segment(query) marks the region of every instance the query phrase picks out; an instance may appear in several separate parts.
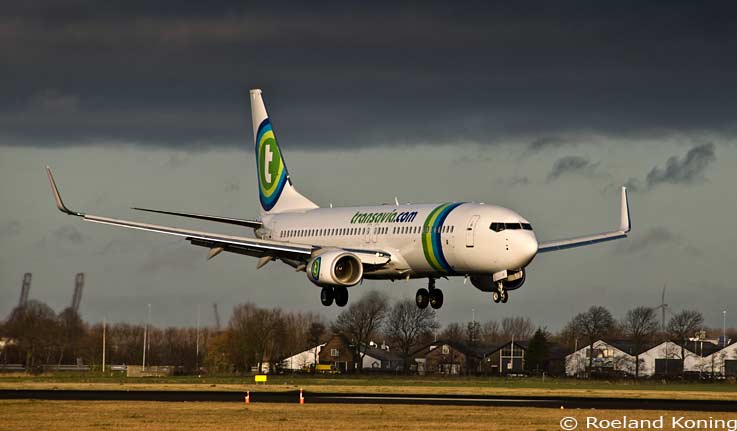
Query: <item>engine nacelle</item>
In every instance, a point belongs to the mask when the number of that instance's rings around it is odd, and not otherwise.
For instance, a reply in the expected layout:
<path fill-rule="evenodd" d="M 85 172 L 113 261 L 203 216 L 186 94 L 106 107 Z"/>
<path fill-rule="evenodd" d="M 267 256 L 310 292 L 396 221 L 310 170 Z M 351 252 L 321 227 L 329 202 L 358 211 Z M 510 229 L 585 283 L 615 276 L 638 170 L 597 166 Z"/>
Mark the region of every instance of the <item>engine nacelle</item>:
<path fill-rule="evenodd" d="M 339 250 L 327 252 L 310 260 L 306 268 L 308 279 L 315 284 L 322 287 L 329 286 L 352 286 L 357 284 L 361 281 L 363 274 L 363 266 L 360 259 L 354 254 Z"/>
<path fill-rule="evenodd" d="M 526 278 L 526 274 L 524 269 L 519 270 L 519 271 L 509 274 L 507 278 L 503 280 L 503 283 L 505 290 L 514 290 L 520 288 L 524 283 Z M 470 279 L 473 286 L 482 291 L 487 292 L 492 292 L 497 290 L 494 282 L 492 276 L 471 276 Z"/>

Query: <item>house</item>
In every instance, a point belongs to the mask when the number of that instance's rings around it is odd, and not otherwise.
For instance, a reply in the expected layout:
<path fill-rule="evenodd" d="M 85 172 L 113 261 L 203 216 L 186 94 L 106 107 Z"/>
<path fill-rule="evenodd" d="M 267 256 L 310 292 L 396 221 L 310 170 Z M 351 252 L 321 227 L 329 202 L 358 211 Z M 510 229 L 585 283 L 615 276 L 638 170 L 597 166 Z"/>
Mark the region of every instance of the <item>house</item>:
<path fill-rule="evenodd" d="M 380 346 L 376 346 L 370 343 L 370 346 L 366 349 L 362 364 L 363 369 L 391 371 L 399 371 L 403 370 L 404 364 L 404 358 L 400 352 L 390 351 L 388 346 L 384 345 Z"/>
<path fill-rule="evenodd" d="M 515 340 L 500 345 L 483 347 L 476 350 L 481 354 L 482 359 L 479 365 L 479 371 L 483 373 L 498 374 L 523 373 L 525 368 L 525 356 L 527 349 L 529 343 L 525 340 Z"/>
<path fill-rule="evenodd" d="M 318 356 L 320 365 L 332 365 L 337 370 L 343 373 L 353 371 L 355 367 L 353 356 L 353 346 L 343 334 L 334 334 L 323 346 L 320 351 Z"/>
<path fill-rule="evenodd" d="M 632 345 L 626 341 L 622 340 L 613 340 L 609 341 L 599 340 L 593 344 L 593 362 L 591 371 L 603 373 L 621 373 L 634 374 L 635 370 L 634 354 Z M 587 374 L 591 354 L 589 345 L 585 345 L 572 353 L 566 356 L 566 365 L 565 367 L 567 376 L 577 376 Z"/>
<path fill-rule="evenodd" d="M 681 345 L 672 341 L 665 341 L 651 347 L 640 354 L 640 366 L 639 373 L 641 377 L 657 376 L 662 377 L 682 375 L 684 362 L 681 357 L 682 350 Z M 694 354 L 686 348 L 684 352 L 687 357 Z"/>
<path fill-rule="evenodd" d="M 687 354 L 684 360 L 684 372 L 690 374 L 698 374 L 700 375 L 707 374 L 711 376 L 721 375 L 722 361 L 718 352 L 723 350 L 716 340 L 693 340 L 682 343 L 687 351 L 692 352 L 691 354 Z M 728 350 L 723 353 L 728 354 Z"/>
<path fill-rule="evenodd" d="M 716 374 L 727 377 L 737 377 L 737 342 L 734 342 L 711 354 L 711 363 Z"/>
<path fill-rule="evenodd" d="M 414 362 L 413 367 L 419 375 L 432 374 L 457 375 L 462 374 L 475 373 L 482 358 L 479 353 L 469 348 L 463 344 L 448 340 L 438 340 L 438 341 L 428 344 L 415 351 L 411 356 Z"/>
<path fill-rule="evenodd" d="M 347 337 L 341 334 L 335 334 L 321 348 L 318 356 L 320 365 L 332 365 L 337 370 L 341 372 L 349 372 L 354 370 L 355 366 L 353 358 L 353 351 L 354 347 Z M 361 364 L 362 369 L 393 371 L 401 370 L 403 368 L 404 360 L 401 354 L 395 351 L 391 351 L 387 345 L 383 344 L 380 346 L 370 341 L 369 345 L 361 350 L 364 354 Z"/>
<path fill-rule="evenodd" d="M 315 360 L 325 343 L 319 345 L 293 355 L 283 360 L 282 365 L 282 369 L 290 371 L 303 371 L 309 369 L 315 365 Z"/>

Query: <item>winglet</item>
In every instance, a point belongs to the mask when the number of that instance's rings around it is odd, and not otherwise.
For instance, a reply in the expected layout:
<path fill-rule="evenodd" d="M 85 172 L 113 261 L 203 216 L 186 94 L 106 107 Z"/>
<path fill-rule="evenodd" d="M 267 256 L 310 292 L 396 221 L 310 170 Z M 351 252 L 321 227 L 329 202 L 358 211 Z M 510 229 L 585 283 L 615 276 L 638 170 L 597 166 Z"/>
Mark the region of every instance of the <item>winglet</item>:
<path fill-rule="evenodd" d="M 56 204 L 57 208 L 62 212 L 66 214 L 78 216 L 83 216 L 83 214 L 71 211 L 65 205 L 62 200 L 57 186 L 53 177 L 52 172 L 49 166 L 46 166 L 47 175 L 50 183 Z"/>
<path fill-rule="evenodd" d="M 625 233 L 630 232 L 631 228 L 631 224 L 628 199 L 627 191 L 626 187 L 621 187 L 621 218 L 619 230 Z"/>

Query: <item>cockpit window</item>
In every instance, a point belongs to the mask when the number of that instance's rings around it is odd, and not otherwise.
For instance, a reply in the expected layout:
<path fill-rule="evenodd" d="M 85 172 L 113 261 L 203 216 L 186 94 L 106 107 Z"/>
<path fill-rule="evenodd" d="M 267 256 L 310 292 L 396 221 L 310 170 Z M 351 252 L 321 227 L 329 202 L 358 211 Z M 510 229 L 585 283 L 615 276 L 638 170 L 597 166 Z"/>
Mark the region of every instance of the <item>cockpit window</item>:
<path fill-rule="evenodd" d="M 490 225 L 490 229 L 496 232 L 500 232 L 506 229 L 513 230 L 532 230 L 531 224 L 527 223 L 512 223 L 492 222 Z"/>

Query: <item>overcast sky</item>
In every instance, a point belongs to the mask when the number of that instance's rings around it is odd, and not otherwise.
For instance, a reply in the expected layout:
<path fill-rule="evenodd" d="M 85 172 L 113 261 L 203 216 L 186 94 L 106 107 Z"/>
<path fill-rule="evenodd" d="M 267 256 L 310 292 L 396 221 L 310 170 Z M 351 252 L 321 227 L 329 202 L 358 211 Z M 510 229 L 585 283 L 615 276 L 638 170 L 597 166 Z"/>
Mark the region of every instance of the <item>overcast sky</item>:
<path fill-rule="evenodd" d="M 80 312 L 86 320 L 142 321 L 151 302 L 156 324 L 193 325 L 198 303 L 204 323 L 212 320 L 211 303 L 218 303 L 225 321 L 233 305 L 248 301 L 267 307 L 319 311 L 331 319 L 341 309 L 319 305 L 319 289 L 289 267 L 273 263 L 256 272 L 254 258 L 224 254 L 206 262 L 206 251 L 170 237 L 85 223 L 56 212 L 42 167 L 52 165 L 67 205 L 90 213 L 243 234 L 235 228 L 130 212 L 132 205 L 242 217 L 256 217 L 257 197 L 247 89 L 261 88 L 295 185 L 321 205 L 351 205 L 399 200 L 416 202 L 483 201 L 511 207 L 533 222 L 540 241 L 606 230 L 618 224 L 618 186 L 630 185 L 634 234 L 626 241 L 538 256 L 529 268 L 527 283 L 503 305 L 459 279 L 438 281 L 447 298 L 438 318 L 444 323 L 469 320 L 473 308 L 479 320 L 526 314 L 553 331 L 591 304 L 605 305 L 619 316 L 636 305 L 659 305 L 661 288 L 667 283 L 667 301 L 673 309 L 698 308 L 712 326 L 721 326 L 721 309 L 728 309 L 728 325 L 737 326 L 734 266 L 737 166 L 737 13 L 733 2 L 613 2 L 609 5 L 586 2 L 481 2 L 456 9 L 443 2 L 398 6 L 394 3 L 335 2 L 306 7 L 271 2 L 253 6 L 238 2 L 47 1 L 4 4 L 0 16 L 0 299 L 0 315 L 5 316 L 17 302 L 24 271 L 34 273 L 30 296 L 60 310 L 71 301 L 75 272 L 88 274 Z M 369 282 L 350 290 L 353 300 L 371 287 L 397 298 L 412 298 L 421 281 Z"/>

